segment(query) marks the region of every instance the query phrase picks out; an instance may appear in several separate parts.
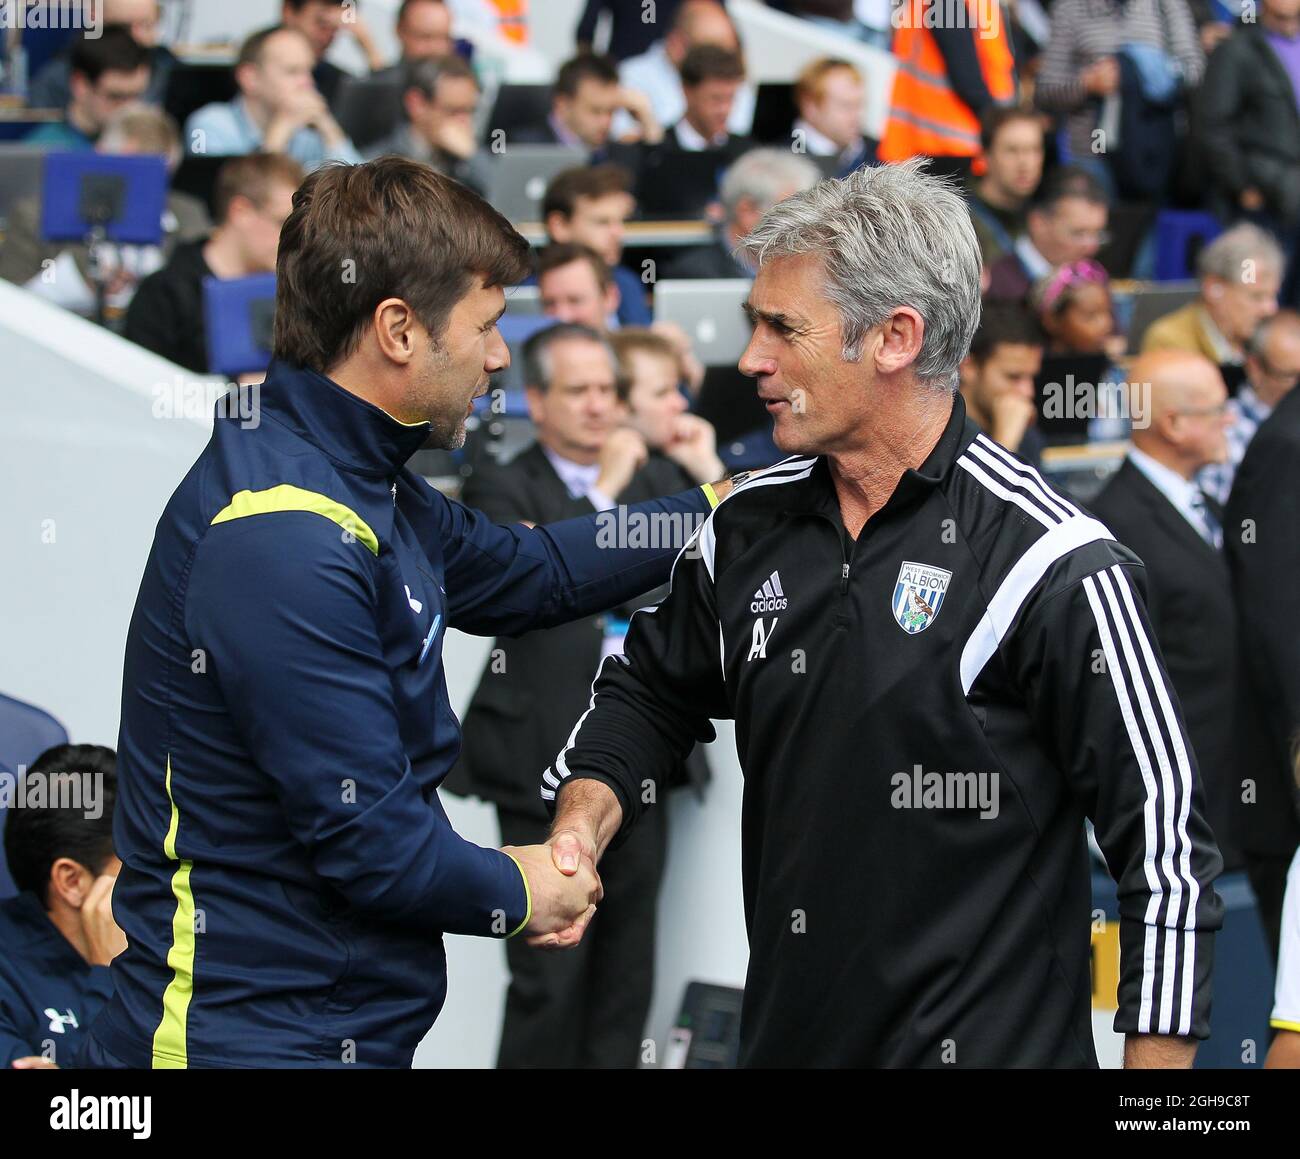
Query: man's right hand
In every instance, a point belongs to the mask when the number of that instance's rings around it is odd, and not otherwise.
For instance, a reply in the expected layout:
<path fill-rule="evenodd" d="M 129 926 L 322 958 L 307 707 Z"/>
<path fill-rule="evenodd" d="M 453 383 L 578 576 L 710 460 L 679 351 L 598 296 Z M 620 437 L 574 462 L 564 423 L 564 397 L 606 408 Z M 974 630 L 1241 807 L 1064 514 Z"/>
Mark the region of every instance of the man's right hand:
<path fill-rule="evenodd" d="M 525 931 L 532 938 L 543 936 L 554 940 L 547 943 L 561 946 L 576 945 L 604 894 L 593 858 L 587 858 L 570 874 L 561 873 L 554 863 L 550 845 L 535 845 L 523 847 L 503 847 L 502 851 L 513 857 L 525 875 L 532 900 L 532 913 Z"/>
<path fill-rule="evenodd" d="M 1033 400 L 1006 391 L 995 398 L 991 406 L 991 424 L 990 437 L 1010 451 L 1017 451 L 1028 428 L 1035 421 L 1036 411 Z"/>
<path fill-rule="evenodd" d="M 643 437 L 630 427 L 620 427 L 610 433 L 601 449 L 598 462 L 600 469 L 595 486 L 600 493 L 615 501 L 631 480 L 636 471 L 646 462 L 648 451 Z"/>

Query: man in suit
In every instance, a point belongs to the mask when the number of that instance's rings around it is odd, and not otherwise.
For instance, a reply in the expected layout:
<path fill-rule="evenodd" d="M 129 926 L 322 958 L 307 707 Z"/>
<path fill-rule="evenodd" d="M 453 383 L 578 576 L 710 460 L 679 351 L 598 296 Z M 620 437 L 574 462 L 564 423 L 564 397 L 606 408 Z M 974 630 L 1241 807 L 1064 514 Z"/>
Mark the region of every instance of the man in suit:
<path fill-rule="evenodd" d="M 552 91 L 550 111 L 544 122 L 515 130 L 509 135 L 518 143 L 563 145 L 588 150 L 591 164 L 620 159 L 623 155 L 618 142 L 627 139 L 653 146 L 663 139 L 663 131 L 645 94 L 620 85 L 618 69 L 607 57 L 591 54 L 581 54 L 560 65 Z M 628 124 L 616 134 L 614 130 L 615 117 L 622 110 Z"/>
<path fill-rule="evenodd" d="M 1278 297 L 1285 265 L 1283 251 L 1272 236 L 1254 224 L 1242 223 L 1222 233 L 1199 253 L 1196 263 L 1200 289 L 1199 298 L 1153 322 L 1142 337 L 1141 351 L 1180 350 L 1196 352 L 1221 365 L 1239 365 L 1244 361 L 1247 345 L 1261 322 L 1278 311 Z"/>
<path fill-rule="evenodd" d="M 1300 839 L 1294 783 L 1291 777 L 1300 729 L 1300 586 L 1294 579 L 1300 570 L 1300 527 L 1296 498 L 1300 493 L 1300 389 L 1287 392 L 1256 433 L 1236 474 L 1225 517 L 1225 543 L 1233 578 L 1237 614 L 1249 693 L 1259 709 L 1261 739 L 1266 747 L 1266 771 L 1260 774 L 1258 816 L 1248 870 L 1276 954 L 1278 944 L 1287 869 Z"/>
<path fill-rule="evenodd" d="M 1204 466 L 1227 459 L 1227 390 L 1215 364 L 1199 355 L 1179 351 L 1142 355 L 1129 371 L 1130 384 L 1149 393 L 1144 406 L 1149 423 L 1134 422 L 1131 451 L 1118 472 L 1090 506 L 1100 520 L 1143 559 L 1148 579 L 1147 603 L 1156 636 L 1181 703 L 1203 781 L 1209 819 L 1229 871 L 1245 864 L 1239 841 L 1244 827 L 1254 821 L 1254 810 L 1242 802 L 1244 780 L 1258 776 L 1241 749 L 1239 652 L 1228 567 L 1222 549 L 1222 510 L 1198 488 L 1194 477 Z"/>
<path fill-rule="evenodd" d="M 639 1057 L 652 992 L 656 901 L 666 853 L 665 810 L 656 810 L 661 820 L 620 847 L 601 867 L 605 896 L 579 948 L 563 954 L 540 954 L 526 946 L 506 946 L 511 977 L 497 1064 L 502 1067 L 635 1067 Z M 647 450 L 642 437 L 622 424 L 624 407 L 614 353 L 598 332 L 579 324 L 561 323 L 532 337 L 524 347 L 524 374 L 537 440 L 507 465 L 482 468 L 467 481 L 463 497 L 498 522 L 539 522 L 602 510 L 660 493 L 677 482 L 680 474 L 646 469 Z M 629 608 L 509 640 L 498 638 L 464 721 L 462 757 L 446 784 L 453 792 L 473 794 L 496 805 L 504 843 L 545 840 L 549 818 L 537 789 L 538 777 L 587 703 L 596 671 L 605 656 L 619 652 L 630 612 L 655 600 L 648 595 Z M 708 772 L 698 752 L 681 771 L 681 778 L 701 785 Z"/>
<path fill-rule="evenodd" d="M 805 67 L 796 80 L 793 93 L 798 115 L 792 130 L 792 139 L 796 148 L 810 156 L 824 158 L 833 169 L 828 175 L 843 177 L 861 165 L 876 163 L 876 143 L 865 138 L 861 129 L 866 95 L 863 77 L 854 65 L 843 59 L 824 57 L 815 60 Z"/>
<path fill-rule="evenodd" d="M 669 128 L 659 146 L 641 147 L 638 168 L 637 199 L 647 213 L 693 218 L 701 215 L 716 197 L 721 174 L 753 144 L 750 138 L 733 134 L 727 127 L 734 101 L 745 76 L 744 62 L 739 54 L 713 45 L 704 45 L 689 51 L 681 65 L 681 82 L 686 105 L 682 117 Z"/>

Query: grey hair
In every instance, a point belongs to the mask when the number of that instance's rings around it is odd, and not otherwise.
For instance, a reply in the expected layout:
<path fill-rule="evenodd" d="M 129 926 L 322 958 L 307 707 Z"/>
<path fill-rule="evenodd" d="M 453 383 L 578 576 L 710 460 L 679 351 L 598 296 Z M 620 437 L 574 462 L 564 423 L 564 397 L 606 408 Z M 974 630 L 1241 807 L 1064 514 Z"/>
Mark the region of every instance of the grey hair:
<path fill-rule="evenodd" d="M 899 305 L 914 308 L 924 320 L 923 341 L 913 369 L 919 383 L 937 389 L 956 390 L 958 365 L 965 356 L 980 319 L 980 252 L 965 200 L 951 182 L 925 172 L 925 159 L 916 158 L 900 163 L 861 168 L 841 180 L 827 180 L 774 206 L 736 248 L 758 266 L 774 258 L 814 253 L 821 256 L 826 271 L 826 296 L 839 310 L 845 361 L 859 361 L 868 330 L 886 319 Z"/>
<path fill-rule="evenodd" d="M 522 352 L 524 385 L 544 392 L 549 391 L 553 377 L 553 362 L 550 350 L 556 343 L 566 341 L 586 341 L 601 346 L 607 354 L 617 376 L 620 364 L 616 352 L 606 336 L 584 324 L 573 322 L 559 322 L 536 332 L 524 342 Z"/>
<path fill-rule="evenodd" d="M 734 220 L 735 212 L 741 201 L 747 198 L 755 203 L 760 213 L 765 213 L 790 191 L 800 192 L 809 189 L 823 178 L 821 172 L 811 160 L 780 148 L 758 148 L 745 153 L 729 167 L 720 185 L 719 196 L 729 221 Z"/>
<path fill-rule="evenodd" d="M 1198 277 L 1216 277 L 1229 282 L 1241 282 L 1245 262 L 1252 261 L 1281 271 L 1285 262 L 1283 250 L 1273 236 L 1260 227 L 1250 223 L 1241 223 L 1225 231 L 1201 250 L 1196 263 Z"/>

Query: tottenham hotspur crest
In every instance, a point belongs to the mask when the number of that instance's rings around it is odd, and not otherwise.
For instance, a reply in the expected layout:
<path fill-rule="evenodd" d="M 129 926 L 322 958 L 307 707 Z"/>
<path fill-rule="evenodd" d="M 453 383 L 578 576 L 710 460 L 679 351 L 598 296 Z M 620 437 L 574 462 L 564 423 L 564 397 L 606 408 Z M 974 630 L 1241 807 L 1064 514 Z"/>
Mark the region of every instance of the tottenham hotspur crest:
<path fill-rule="evenodd" d="M 923 563 L 905 562 L 901 566 L 892 599 L 892 609 L 895 620 L 906 633 L 913 635 L 924 631 L 938 615 L 951 579 L 952 572 Z"/>

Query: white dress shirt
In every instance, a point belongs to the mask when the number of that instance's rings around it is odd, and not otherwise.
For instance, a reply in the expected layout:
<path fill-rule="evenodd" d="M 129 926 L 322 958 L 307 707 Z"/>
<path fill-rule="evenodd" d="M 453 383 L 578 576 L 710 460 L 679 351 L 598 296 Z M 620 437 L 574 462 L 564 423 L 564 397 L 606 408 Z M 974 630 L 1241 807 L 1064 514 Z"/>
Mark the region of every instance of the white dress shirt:
<path fill-rule="evenodd" d="M 543 446 L 543 452 L 573 498 L 587 498 L 598 511 L 612 508 L 617 505 L 615 500 L 597 489 L 596 483 L 600 473 L 599 463 L 589 464 L 577 463 L 560 455 L 548 447 Z"/>
<path fill-rule="evenodd" d="M 1187 521 L 1208 544 L 1216 548 L 1221 546 L 1221 531 L 1205 507 L 1203 495 L 1195 481 L 1186 479 L 1173 470 L 1135 447 L 1129 450 L 1128 458 Z"/>

